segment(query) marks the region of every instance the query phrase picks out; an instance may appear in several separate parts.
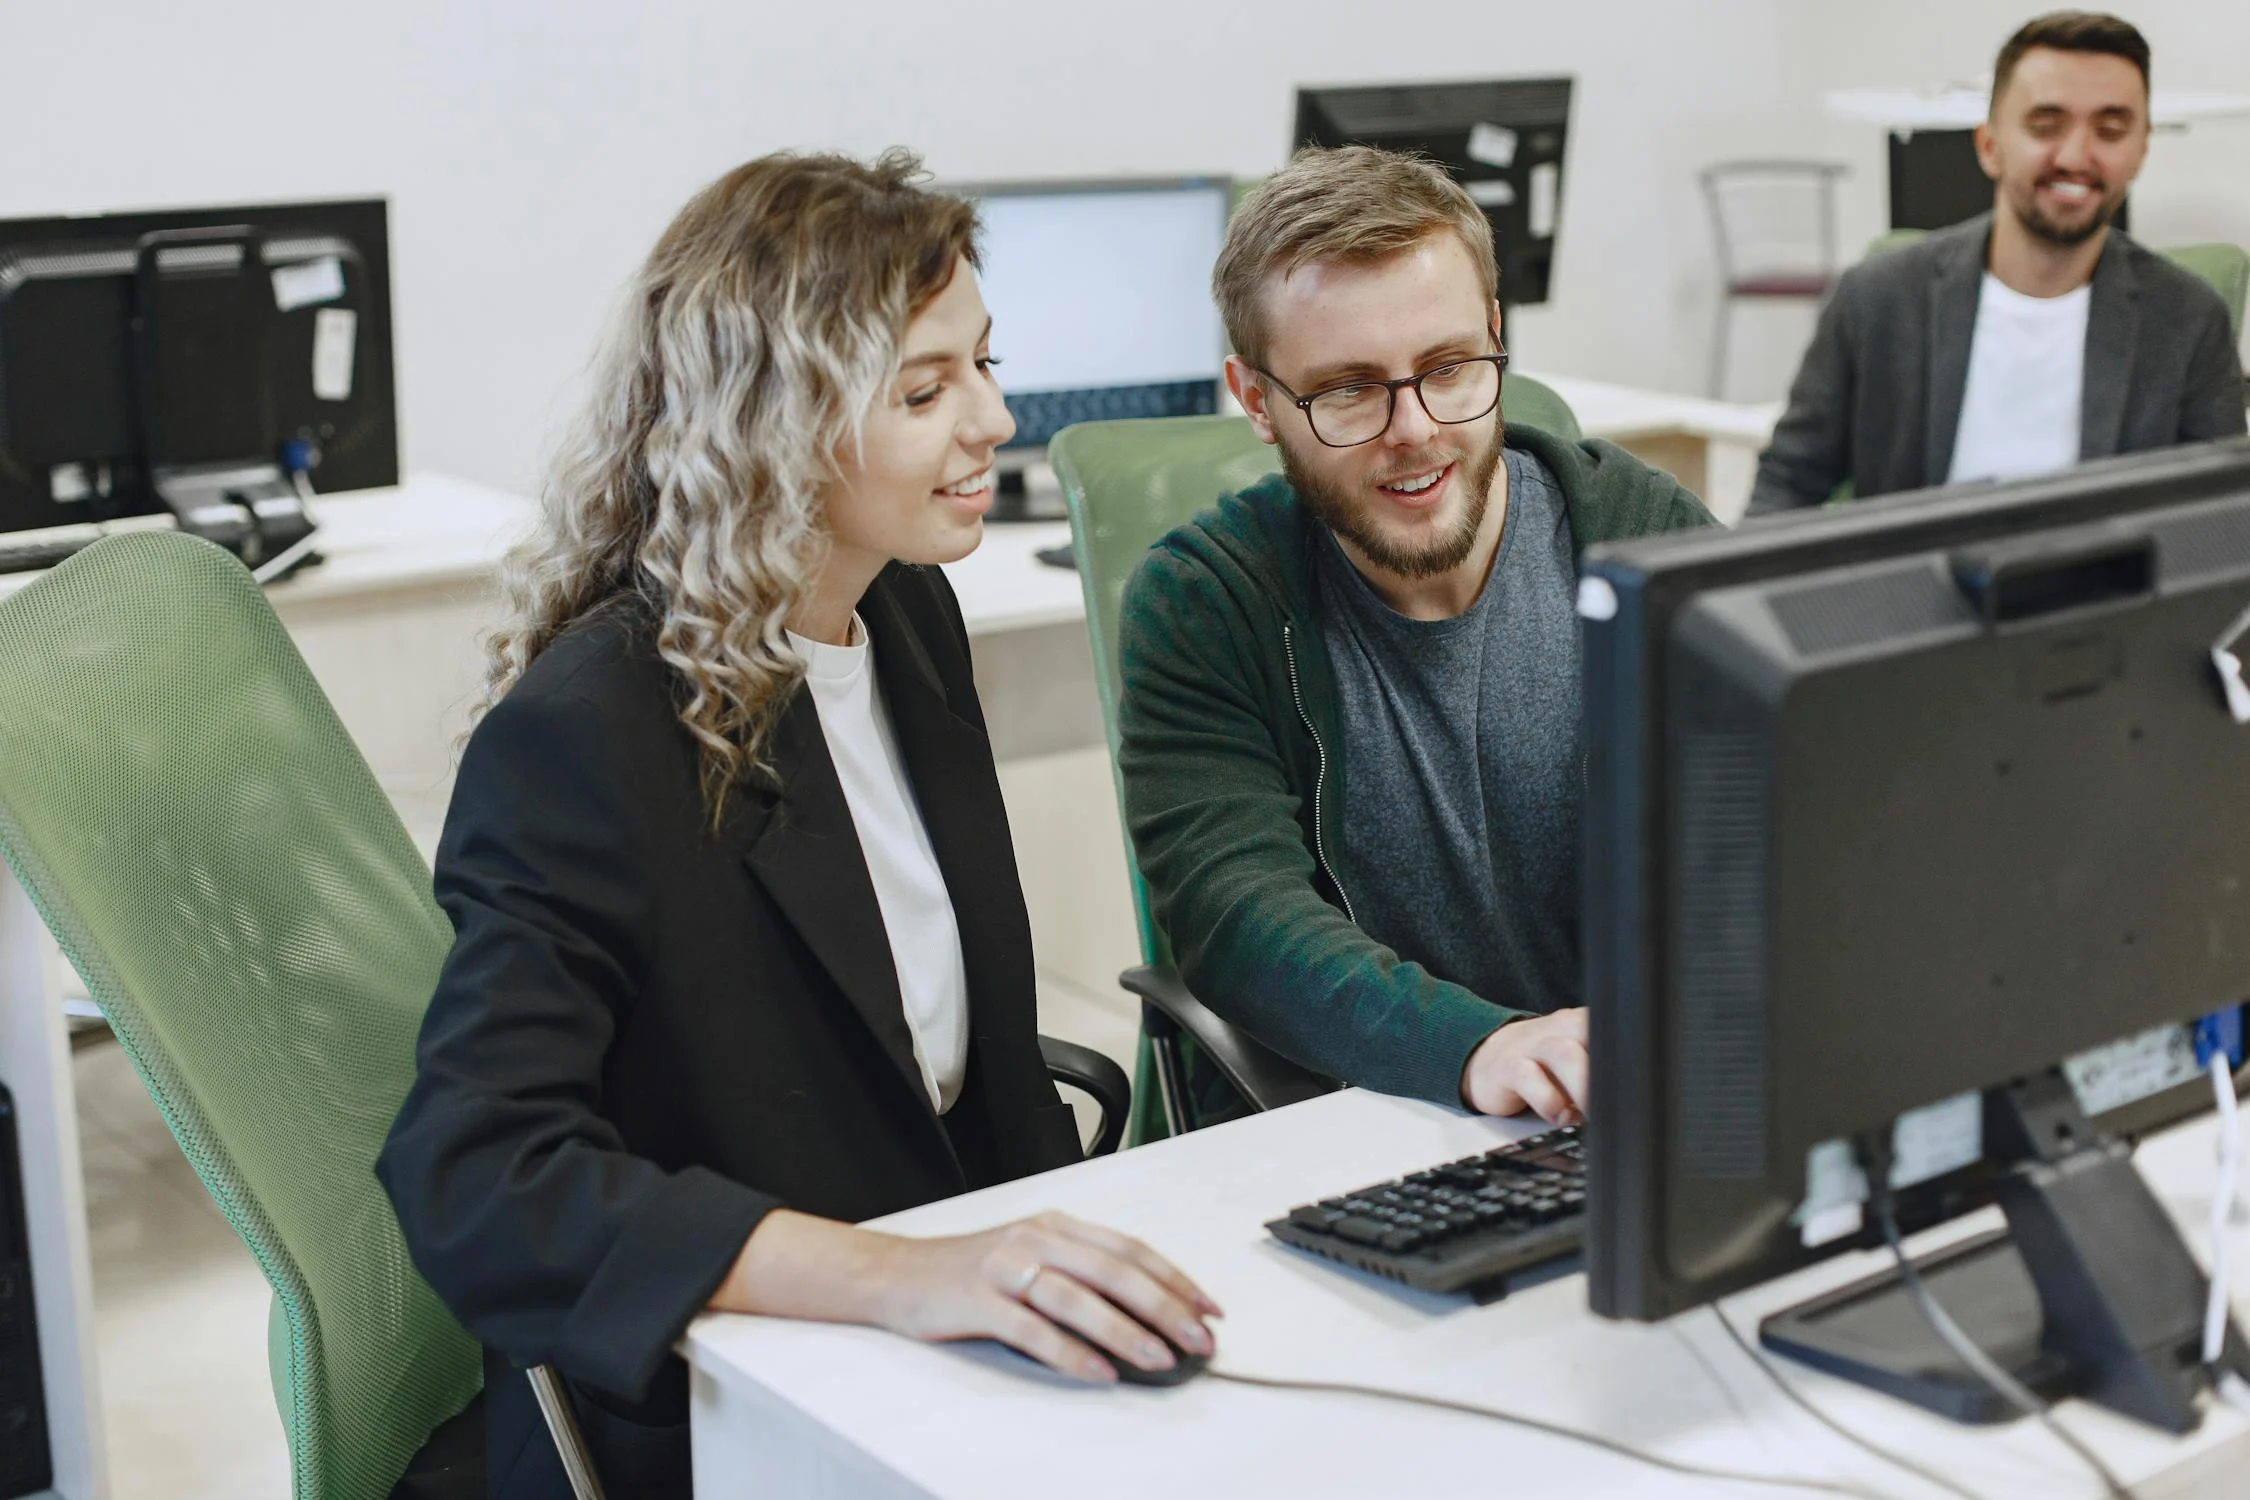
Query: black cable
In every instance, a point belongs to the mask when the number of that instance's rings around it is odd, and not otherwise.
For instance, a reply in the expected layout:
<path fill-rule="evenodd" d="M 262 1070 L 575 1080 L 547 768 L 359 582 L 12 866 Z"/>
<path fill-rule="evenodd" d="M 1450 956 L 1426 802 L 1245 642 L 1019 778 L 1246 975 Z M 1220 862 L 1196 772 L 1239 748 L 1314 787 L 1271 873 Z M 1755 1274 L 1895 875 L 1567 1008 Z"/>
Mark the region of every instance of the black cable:
<path fill-rule="evenodd" d="M 1247 1386 L 1294 1391 L 1360 1396 L 1422 1406 L 1488 1419 L 1587 1445 L 1636 1462 L 1691 1478 L 1848 1496 L 1856 1500 L 1888 1500 L 1877 1492 L 1841 1482 L 1750 1473 L 1692 1464 L 1633 1447 L 1598 1434 L 1490 1407 L 1400 1390 L 1335 1382 L 1287 1379 L 1245 1374 L 1212 1366 L 1206 1369 L 1207 1376 Z"/>
<path fill-rule="evenodd" d="M 2003 1369 L 1972 1340 L 1936 1299 L 1903 1249 L 1886 1174 L 1868 1173 L 1871 1200 L 1880 1227 L 1907 1290 L 1932 1331 L 1981 1380 L 2026 1415 L 2035 1418 L 2097 1474 L 2114 1500 L 2134 1500 L 2133 1492 L 2092 1449 L 2057 1420 L 2050 1406 Z"/>
<path fill-rule="evenodd" d="M 1747 1359 L 1761 1370 L 1782 1394 L 1828 1429 L 1872 1455 L 1920 1479 L 1930 1485 L 1966 1500 L 1983 1500 L 1975 1492 L 1858 1434 L 1824 1411 L 1786 1379 L 1770 1360 L 1764 1357 L 1736 1326 L 1719 1303 L 1713 1303 L 1710 1308 L 1720 1325 Z"/>

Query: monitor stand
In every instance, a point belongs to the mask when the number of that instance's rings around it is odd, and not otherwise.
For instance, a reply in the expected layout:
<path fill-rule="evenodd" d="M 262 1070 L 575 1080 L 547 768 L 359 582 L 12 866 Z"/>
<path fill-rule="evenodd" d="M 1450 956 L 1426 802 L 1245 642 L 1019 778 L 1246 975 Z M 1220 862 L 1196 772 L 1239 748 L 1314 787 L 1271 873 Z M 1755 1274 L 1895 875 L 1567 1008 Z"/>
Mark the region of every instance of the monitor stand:
<path fill-rule="evenodd" d="M 2129 1147 L 2097 1134 L 2058 1069 L 1986 1096 L 1987 1149 L 2007 1167 L 1996 1192 L 2010 1226 L 1915 1260 L 1931 1295 L 1996 1362 L 2045 1399 L 2081 1396 L 2176 1434 L 2193 1431 L 2201 1419 L 2195 1401 L 2209 1379 L 2200 1359 L 2207 1282 L 2175 1226 L 2131 1161 Z M 1778 1313 L 1760 1325 L 1761 1342 L 1774 1351 L 1962 1422 L 1995 1422 L 2015 1416 L 2014 1408 L 1957 1360 L 1931 1328 L 1895 1269 Z M 2250 1379 L 2250 1348 L 2231 1321 L 2222 1362 Z"/>
<path fill-rule="evenodd" d="M 246 461 L 241 463 L 160 467 L 151 472 L 152 487 L 174 515 L 180 529 L 227 548 L 255 569 L 271 564 L 308 540 L 315 528 L 304 501 L 305 489 L 277 464 Z"/>

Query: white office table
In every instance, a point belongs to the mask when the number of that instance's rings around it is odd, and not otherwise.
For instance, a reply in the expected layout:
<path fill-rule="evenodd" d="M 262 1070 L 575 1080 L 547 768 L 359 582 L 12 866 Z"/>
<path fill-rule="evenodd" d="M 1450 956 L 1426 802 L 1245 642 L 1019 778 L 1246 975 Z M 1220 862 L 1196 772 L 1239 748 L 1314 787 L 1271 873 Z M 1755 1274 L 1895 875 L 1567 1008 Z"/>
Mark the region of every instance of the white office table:
<path fill-rule="evenodd" d="M 1822 97 L 1825 110 L 1839 117 L 1903 131 L 1922 129 L 1968 129 L 1985 122 L 1989 113 L 1990 78 L 1974 84 L 1958 84 L 1928 89 L 1900 88 L 1858 88 L 1828 91 Z M 2182 128 L 2197 120 L 2250 115 L 2250 94 L 2154 89 L 2150 95 L 2150 123 L 2159 128 Z"/>
<path fill-rule="evenodd" d="M 881 1227 L 918 1234 L 966 1232 L 1053 1206 L 1137 1234 L 1182 1265 L 1225 1307 L 1217 1364 L 1253 1374 L 1353 1381 L 1502 1406 L 1700 1465 L 1855 1482 L 1880 1495 L 1918 1498 L 1935 1492 L 1815 1424 L 1751 1367 L 1705 1310 L 1656 1326 L 1601 1321 L 1586 1311 L 1582 1276 L 1555 1279 L 1487 1307 L 1413 1292 L 1279 1246 L 1260 1227 L 1294 1205 L 1480 1149 L 1532 1127 L 1351 1091 L 877 1221 Z M 1739 1491 L 1486 1420 L 1354 1397 L 1246 1388 L 1204 1377 L 1174 1389 L 1076 1387 L 993 1347 L 928 1347 L 874 1330 L 708 1315 L 687 1331 L 699 1495 L 1007 1500 L 1162 1496 L 1385 1497 L 1447 1494 L 1712 1497 Z M 1840 1421 L 1987 1496 L 2091 1497 L 2100 1486 L 2032 1423 L 1971 1430 L 1791 1365 L 1782 1374 Z M 2250 1420 L 2216 1407 L 2196 1435 L 2179 1440 L 2075 1402 L 2061 1416 L 2147 1497 L 2246 1493 Z M 2199 1124 L 2144 1147 L 2141 1160 L 2201 1248 L 2211 1166 L 2211 1128 Z M 1858 1254 L 1729 1300 L 1729 1313 L 1748 1335 L 1761 1315 L 1868 1271 L 1876 1260 Z M 1986 1227 L 1990 1213 L 1954 1229 Z"/>
<path fill-rule="evenodd" d="M 1533 374 L 1569 404 L 1585 436 L 1613 441 L 1650 465 L 1666 470 L 1705 502 L 1722 524 L 1735 524 L 1745 512 L 1755 476 L 1756 463 L 1782 413 L 1783 403 L 1733 403 L 1565 376 Z"/>

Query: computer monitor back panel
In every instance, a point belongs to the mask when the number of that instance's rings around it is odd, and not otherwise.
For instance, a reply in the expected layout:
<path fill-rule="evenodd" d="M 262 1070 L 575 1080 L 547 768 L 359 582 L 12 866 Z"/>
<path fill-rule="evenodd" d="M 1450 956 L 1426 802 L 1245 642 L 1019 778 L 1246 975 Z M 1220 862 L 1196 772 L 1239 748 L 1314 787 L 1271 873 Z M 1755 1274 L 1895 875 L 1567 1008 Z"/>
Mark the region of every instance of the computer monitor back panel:
<path fill-rule="evenodd" d="M 992 349 L 1002 362 L 995 375 L 1018 425 L 1012 448 L 1036 448 L 1069 422 L 1114 417 L 1208 414 L 1216 410 L 1225 338 L 1210 292 L 1210 272 L 1223 240 L 1231 189 L 1225 178 L 1180 180 L 974 185 L 954 189 L 978 200 L 982 222 L 980 286 L 994 325 Z"/>
<path fill-rule="evenodd" d="M 2118 1037 L 2233 1005 L 2250 993 L 2250 734 L 2224 711 L 2209 647 L 2250 601 L 2250 445 L 2240 443 L 2025 487 L 1867 504 L 1866 514 L 1611 549 L 1589 571 L 1618 591 L 1614 617 L 1587 623 L 1589 740 L 1587 996 L 1596 1035 L 1589 1264 L 1598 1311 L 1660 1317 L 1844 1247 L 1804 1242 L 1807 1151 L 1938 1101 L 2034 1072 Z M 2127 560 L 2060 607 L 1991 625 L 1955 569 L 2009 550 Z M 1902 1215 L 1925 1224 L 1978 1205 L 1988 1183 L 1971 1168 L 1907 1193 Z"/>
<path fill-rule="evenodd" d="M 1500 300 L 1511 306 L 1540 304 L 1549 300 L 1560 217 L 1562 183 L 1573 82 L 1569 77 L 1304 88 L 1298 94 L 1292 146 L 1361 144 L 1428 156 L 1461 182 L 1492 224 L 1500 272 Z"/>
<path fill-rule="evenodd" d="M 260 235 L 259 285 L 271 287 L 271 310 L 260 339 L 266 385 L 258 424 L 283 439 L 305 438 L 321 452 L 311 482 L 322 493 L 396 485 L 399 471 L 386 203 L 370 200 L 127 213 L 0 222 L 0 531 L 158 513 L 164 509 L 137 467 L 144 434 L 138 402 L 145 381 L 169 395 L 157 462 L 196 462 L 235 457 L 247 429 L 236 404 L 197 403 L 197 380 L 232 384 L 245 348 L 204 337 L 222 326 L 209 305 L 222 283 L 185 276 L 166 281 L 166 301 L 154 310 L 188 335 L 164 344 L 154 367 L 135 372 L 136 250 L 143 235 L 243 225 Z"/>

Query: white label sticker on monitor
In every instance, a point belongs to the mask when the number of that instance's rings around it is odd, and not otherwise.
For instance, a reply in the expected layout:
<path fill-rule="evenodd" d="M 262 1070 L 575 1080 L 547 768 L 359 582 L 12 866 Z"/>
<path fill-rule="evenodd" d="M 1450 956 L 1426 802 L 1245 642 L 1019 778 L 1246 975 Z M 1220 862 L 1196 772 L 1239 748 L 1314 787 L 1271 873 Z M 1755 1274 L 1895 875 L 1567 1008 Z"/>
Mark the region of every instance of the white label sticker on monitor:
<path fill-rule="evenodd" d="M 1867 1182 L 1848 1141 L 1837 1139 L 1818 1143 L 1808 1151 L 1806 1161 L 1806 1195 L 1795 1216 L 1804 1246 L 1814 1248 L 1859 1232 L 1864 1221 L 1862 1206 L 1867 1196 Z"/>
<path fill-rule="evenodd" d="M 90 499 L 96 490 L 85 466 L 74 462 L 54 466 L 50 471 L 50 491 L 52 500 L 58 504 L 78 504 Z"/>
<path fill-rule="evenodd" d="M 1516 191 L 1513 184 L 1505 179 L 1481 179 L 1468 182 L 1465 186 L 1472 200 L 1483 207 L 1502 207 L 1512 205 L 1516 200 Z"/>
<path fill-rule="evenodd" d="M 1970 1091 L 1899 1116 L 1892 1129 L 1891 1187 L 1904 1188 L 1930 1180 L 1978 1161 L 1983 1153 L 1982 1127 L 1983 1105 L 1981 1092 Z"/>
<path fill-rule="evenodd" d="M 2172 1023 L 2087 1051 L 2064 1061 L 2063 1068 L 2083 1111 L 2094 1116 L 2141 1100 L 2199 1076 L 2190 1028 Z"/>
<path fill-rule="evenodd" d="M 277 308 L 283 312 L 338 300 L 344 296 L 346 288 L 341 260 L 333 255 L 273 269 L 271 276 Z"/>
<path fill-rule="evenodd" d="M 1519 137 L 1515 131 L 1489 122 L 1479 122 L 1471 127 L 1466 150 L 1467 156 L 1473 161 L 1504 170 L 1513 166 Z"/>
<path fill-rule="evenodd" d="M 356 313 L 348 309 L 323 308 L 316 314 L 312 356 L 312 387 L 317 398 L 329 401 L 346 401 L 352 395 L 356 337 Z"/>
<path fill-rule="evenodd" d="M 1528 229 L 1531 236 L 1540 239 L 1551 238 L 1555 232 L 1558 214 L 1559 180 L 1559 166 L 1552 162 L 1540 162 L 1531 167 L 1529 186 Z"/>

